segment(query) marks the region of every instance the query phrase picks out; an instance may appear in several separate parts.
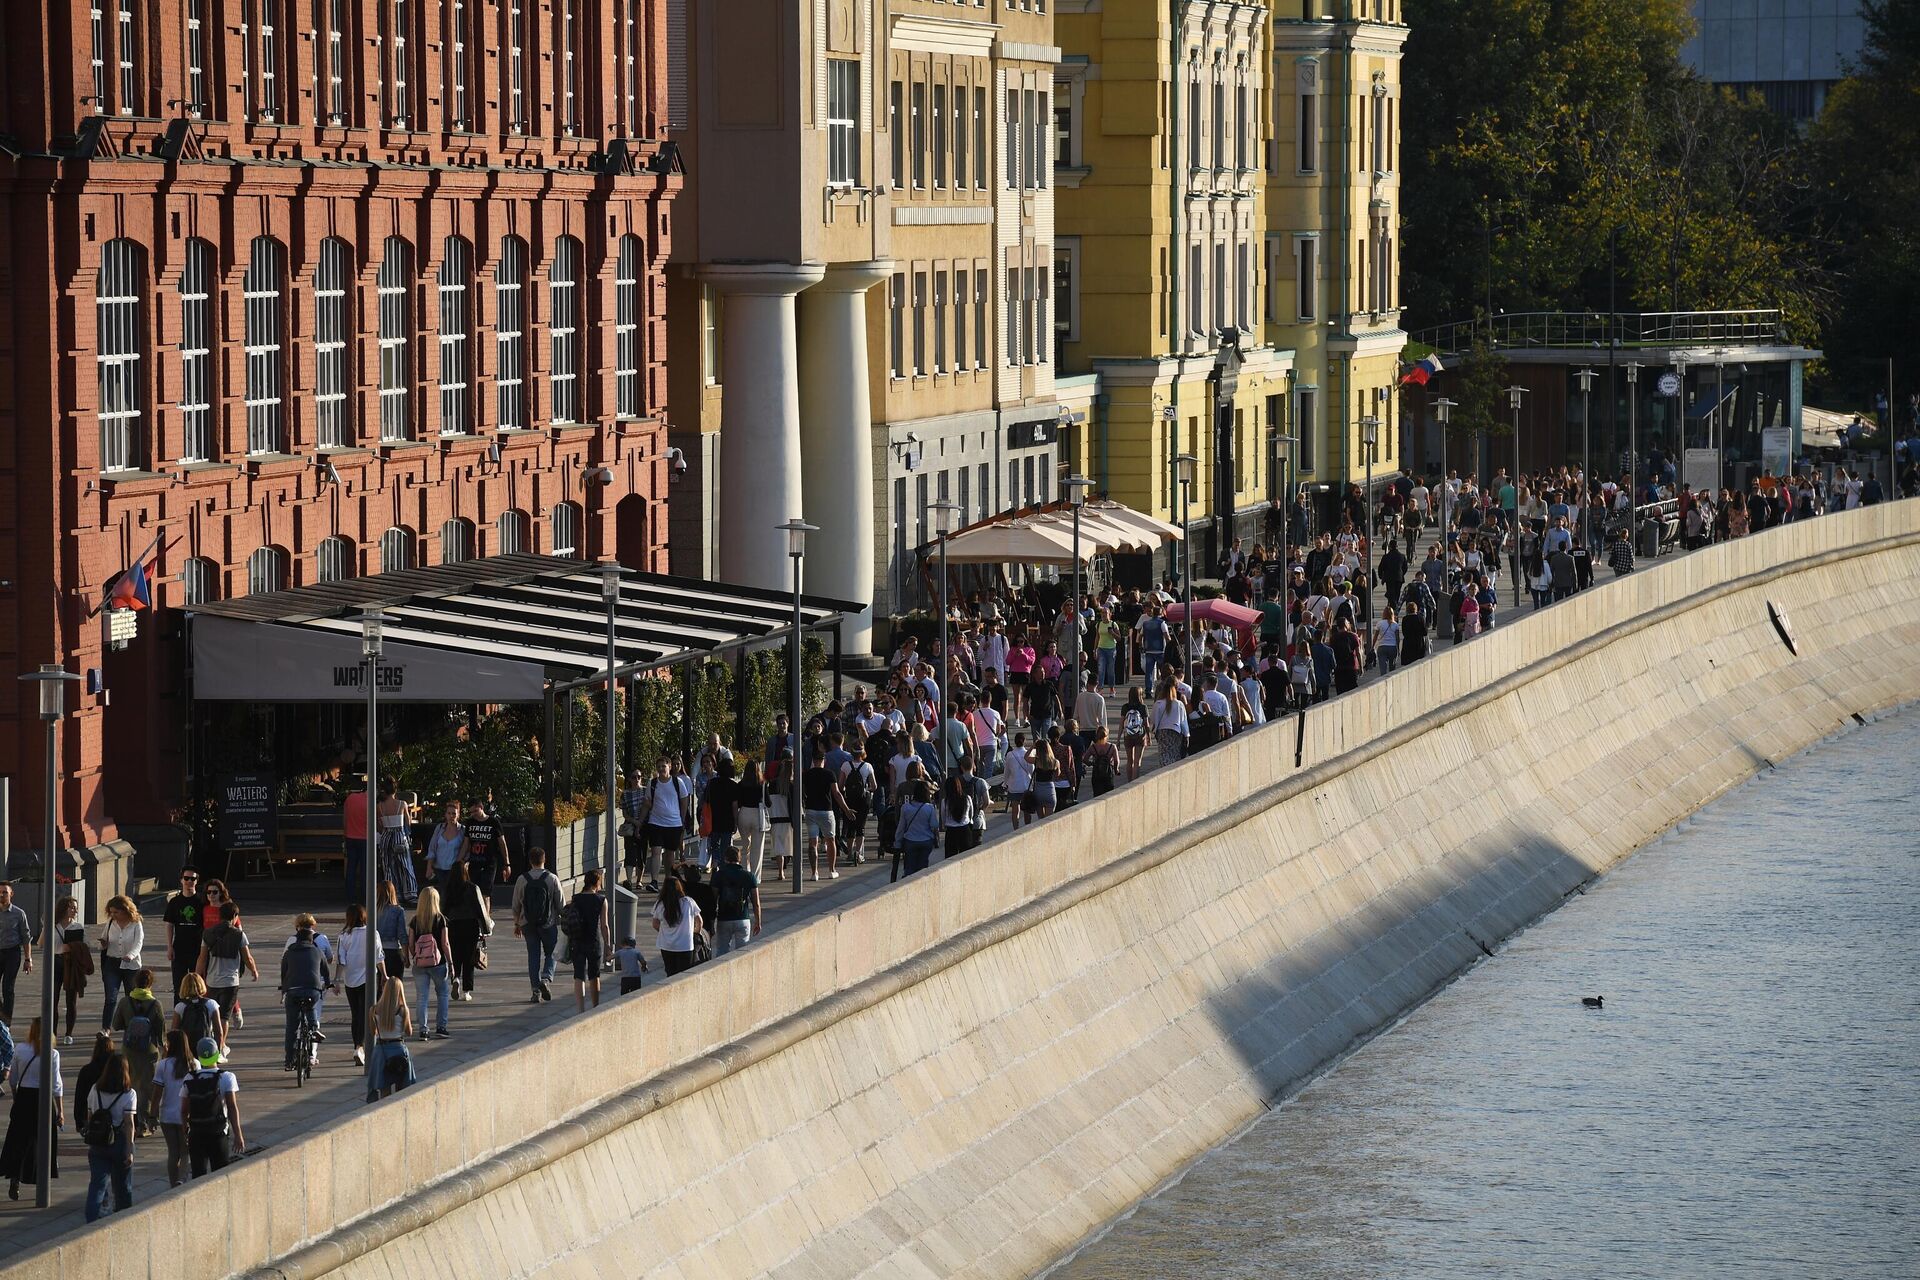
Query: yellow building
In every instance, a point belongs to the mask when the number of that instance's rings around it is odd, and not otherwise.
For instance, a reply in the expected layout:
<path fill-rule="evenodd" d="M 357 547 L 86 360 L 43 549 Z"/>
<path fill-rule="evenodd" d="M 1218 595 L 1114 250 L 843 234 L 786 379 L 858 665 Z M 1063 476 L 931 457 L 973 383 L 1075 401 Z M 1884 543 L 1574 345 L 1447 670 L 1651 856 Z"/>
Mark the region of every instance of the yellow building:
<path fill-rule="evenodd" d="M 1392 393 L 1400 348 L 1396 289 L 1398 56 L 1404 35 L 1391 0 L 1337 0 L 1355 6 L 1342 16 L 1320 16 L 1321 0 L 1284 12 L 1223 0 L 1065 0 L 1057 4 L 1055 289 L 1062 372 L 1096 371 L 1101 385 L 1082 468 L 1116 498 L 1174 520 L 1182 515 L 1173 459 L 1184 452 L 1198 459 L 1189 509 L 1207 567 L 1234 533 L 1259 536 L 1259 512 L 1292 479 L 1335 484 L 1364 475 L 1362 419 L 1376 418 L 1375 479 L 1397 467 L 1398 414 Z"/>

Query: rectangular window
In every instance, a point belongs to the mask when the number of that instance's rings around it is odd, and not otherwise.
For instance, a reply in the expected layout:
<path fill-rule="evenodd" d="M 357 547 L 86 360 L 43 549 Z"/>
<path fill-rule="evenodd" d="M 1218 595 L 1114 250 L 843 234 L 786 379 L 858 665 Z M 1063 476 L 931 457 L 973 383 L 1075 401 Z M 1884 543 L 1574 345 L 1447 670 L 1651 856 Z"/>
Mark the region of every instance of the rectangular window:
<path fill-rule="evenodd" d="M 502 241 L 500 257 L 495 267 L 497 428 L 502 430 L 523 429 L 528 426 L 524 388 L 526 365 L 525 337 L 526 319 L 525 300 L 526 252 L 523 242 L 509 236 Z"/>
<path fill-rule="evenodd" d="M 977 268 L 974 273 L 975 285 L 974 332 L 974 368 L 985 369 L 988 364 L 989 334 L 989 271 L 984 268 Z"/>
<path fill-rule="evenodd" d="M 129 239 L 116 239 L 105 245 L 98 277 L 97 300 L 97 368 L 102 469 L 108 471 L 136 469 L 142 460 L 139 442 L 142 413 L 140 361 L 143 342 L 141 288 L 144 271 L 144 250 Z"/>
<path fill-rule="evenodd" d="M 1202 273 L 1204 264 L 1202 248 L 1194 244 L 1189 251 L 1188 310 L 1188 328 L 1191 333 L 1201 333 L 1204 323 L 1204 298 Z"/>
<path fill-rule="evenodd" d="M 278 58 L 277 29 L 273 19 L 273 6 L 269 3 L 261 3 L 260 14 L 258 57 L 259 65 L 259 92 L 256 108 L 257 118 L 270 122 L 277 120 L 278 98 L 277 62 Z"/>
<path fill-rule="evenodd" d="M 411 330 L 411 250 L 406 241 L 393 236 L 386 241 L 376 283 L 379 323 L 380 380 L 379 385 L 380 437 L 384 442 L 411 439 L 410 405 L 411 368 L 409 341 Z"/>
<path fill-rule="evenodd" d="M 623 30 L 621 76 L 625 109 L 624 118 L 626 136 L 630 138 L 640 137 L 642 122 L 639 106 L 639 47 L 643 0 L 620 0 L 620 13 Z"/>
<path fill-rule="evenodd" d="M 953 185 L 957 191 L 968 186 L 968 131 L 965 117 L 969 90 L 964 86 L 955 86 L 952 92 L 952 107 L 951 122 L 954 152 L 953 157 Z"/>
<path fill-rule="evenodd" d="M 947 85 L 935 84 L 932 89 L 932 137 L 933 153 L 932 157 L 933 187 L 939 190 L 946 187 L 948 140 Z"/>
<path fill-rule="evenodd" d="M 450 0 L 448 26 L 448 54 L 451 106 L 449 123 L 453 130 L 468 131 L 471 123 L 468 111 L 468 81 L 466 61 L 466 24 L 464 0 Z"/>
<path fill-rule="evenodd" d="M 1219 170 L 1225 168 L 1227 122 L 1225 116 L 1225 86 L 1216 67 L 1212 91 L 1211 139 L 1212 143 L 1212 169 Z"/>
<path fill-rule="evenodd" d="M 561 105 L 561 116 L 564 133 L 573 137 L 579 133 L 579 119 L 576 108 L 577 98 L 577 71 L 578 21 L 576 6 L 579 0 L 554 0 L 559 10 Z"/>
<path fill-rule="evenodd" d="M 508 10 L 507 35 L 508 39 L 507 62 L 509 130 L 515 133 L 524 133 L 527 128 L 525 101 L 526 26 L 525 5 L 529 0 L 507 0 Z"/>
<path fill-rule="evenodd" d="M 933 276 L 933 305 L 932 320 L 933 342 L 933 367 L 936 374 L 948 372 L 946 341 L 947 335 L 946 324 L 948 275 L 945 270 L 937 270 Z"/>
<path fill-rule="evenodd" d="M 326 34 L 327 83 L 326 87 L 327 119 L 330 124 L 340 125 L 346 122 L 347 102 L 345 76 L 346 41 L 346 0 L 325 0 L 328 14 L 328 28 Z"/>
<path fill-rule="evenodd" d="M 890 371 L 894 378 L 904 377 L 905 316 L 906 282 L 905 273 L 895 273 L 891 280 Z"/>
<path fill-rule="evenodd" d="M 468 286 L 471 269 L 470 254 L 466 240 L 452 236 L 446 241 L 436 283 L 436 291 L 439 313 L 438 338 L 440 377 L 440 434 L 447 436 L 470 434 L 472 427 L 470 408 Z"/>
<path fill-rule="evenodd" d="M 643 412 L 640 378 L 640 291 L 643 247 L 639 236 L 627 234 L 620 237 L 616 262 L 615 368 L 616 412 L 620 418 L 639 418 Z"/>
<path fill-rule="evenodd" d="M 860 87 L 860 63 L 850 59 L 830 59 L 828 63 L 829 79 L 828 92 L 829 180 L 833 185 L 847 186 L 856 185 L 860 182 L 859 117 Z"/>
<path fill-rule="evenodd" d="M 1167 336 L 1169 323 L 1169 257 L 1167 248 L 1163 246 L 1158 250 L 1158 274 L 1156 278 L 1156 290 L 1158 317 L 1158 334 L 1163 337 Z"/>
<path fill-rule="evenodd" d="M 1022 119 L 1025 130 L 1022 151 L 1022 189 L 1035 189 L 1038 185 L 1038 174 L 1044 156 L 1042 127 L 1038 105 L 1039 94 L 1032 90 L 1024 90 L 1022 94 Z"/>
<path fill-rule="evenodd" d="M 1186 124 L 1188 136 L 1188 156 L 1190 169 L 1199 169 L 1202 162 L 1201 89 L 1197 64 L 1190 62 L 1188 68 L 1189 81 L 1188 90 L 1188 112 Z"/>
<path fill-rule="evenodd" d="M 1318 97 L 1316 93 L 1300 93 L 1298 100 L 1298 136 L 1297 140 L 1298 170 L 1302 173 L 1316 173 L 1318 169 L 1318 142 L 1319 138 L 1317 112 Z"/>
<path fill-rule="evenodd" d="M 990 463 L 979 463 L 976 470 L 977 477 L 978 519 L 984 519 L 991 514 L 991 480 Z"/>
<path fill-rule="evenodd" d="M 136 62 L 134 20 L 134 0 L 117 0 L 119 99 L 117 104 L 120 115 L 136 114 L 137 97 L 135 71 Z"/>
<path fill-rule="evenodd" d="M 186 13 L 186 47 L 188 110 L 196 119 L 204 114 L 208 101 L 206 74 L 206 7 L 208 0 L 187 0 Z"/>
<path fill-rule="evenodd" d="M 1054 133 L 1053 163 L 1057 167 L 1072 167 L 1071 135 L 1072 129 L 1072 113 L 1069 105 L 1063 105 L 1056 97 L 1056 104 L 1053 109 Z"/>
<path fill-rule="evenodd" d="M 905 173 L 904 154 L 905 149 L 904 98 L 904 85 L 900 80 L 893 80 L 890 86 L 889 117 L 889 133 L 891 157 L 891 185 L 897 190 L 905 185 Z"/>
<path fill-rule="evenodd" d="M 916 376 L 925 376 L 928 371 L 926 359 L 926 302 L 927 276 L 924 271 L 918 271 L 913 274 L 912 320 L 913 334 L 913 371 Z"/>
<path fill-rule="evenodd" d="M 970 273 L 968 267 L 962 266 L 954 271 L 952 296 L 953 308 L 953 366 L 956 371 L 964 370 L 967 366 L 966 308 L 970 287 Z"/>
<path fill-rule="evenodd" d="M 1296 311 L 1297 319 L 1303 321 L 1312 321 L 1317 319 L 1318 238 L 1306 237 L 1296 240 L 1298 264 Z"/>
<path fill-rule="evenodd" d="M 702 344 L 703 379 L 706 386 L 719 385 L 722 359 L 721 344 L 721 329 L 723 320 L 721 295 L 710 286 L 703 286 L 701 298 Z"/>
<path fill-rule="evenodd" d="M 284 272 L 284 251 L 277 241 L 259 236 L 252 244 L 248 270 L 243 285 L 244 312 L 245 400 L 249 454 L 278 453 L 285 451 L 282 349 L 284 320 L 281 285 Z"/>
<path fill-rule="evenodd" d="M 1029 270 L 1029 281 L 1034 303 L 1034 320 L 1033 327 L 1036 362 L 1043 364 L 1048 363 L 1052 330 L 1048 322 L 1048 298 L 1051 273 L 1048 267 L 1043 265 Z"/>
<path fill-rule="evenodd" d="M 921 191 L 926 186 L 926 84 L 914 83 L 911 88 L 910 140 L 912 153 L 912 186 Z"/>
<path fill-rule="evenodd" d="M 179 347 L 181 366 L 181 388 L 179 404 L 182 425 L 181 462 L 208 461 L 211 457 L 211 356 L 213 321 L 214 250 L 208 241 L 189 240 L 179 287 L 181 329 Z M 323 321 L 328 315 L 327 300 L 321 296 L 317 302 Z M 322 424 L 326 422 L 326 403 L 321 399 Z M 326 255 L 324 245 L 321 270 L 325 271 Z"/>
<path fill-rule="evenodd" d="M 1019 507 L 1019 484 L 1020 464 L 1018 460 L 1010 460 L 1007 465 L 1007 482 L 1003 510 L 1013 511 Z"/>
<path fill-rule="evenodd" d="M 583 420 L 579 374 L 579 350 L 578 285 L 582 253 L 579 241 L 571 237 L 562 237 L 556 242 L 554 255 L 549 270 L 551 419 L 556 422 L 573 423 Z"/>
<path fill-rule="evenodd" d="M 97 114 L 106 113 L 107 105 L 104 12 L 101 6 L 106 0 L 95 0 L 90 7 L 90 63 L 92 94 L 92 111 Z"/>
<path fill-rule="evenodd" d="M 1017 366 L 1020 361 L 1020 289 L 1019 272 L 1017 268 L 1006 268 L 1005 280 L 1004 309 L 1006 319 L 1006 365 Z"/>
<path fill-rule="evenodd" d="M 908 552 L 907 482 L 905 477 L 897 477 L 893 484 L 892 520 L 893 526 L 893 584 L 896 606 L 903 609 L 912 590 L 913 568 Z"/>
<path fill-rule="evenodd" d="M 1372 166 L 1375 172 L 1384 173 L 1387 169 L 1386 150 L 1386 114 L 1387 98 L 1382 94 L 1376 94 L 1373 99 L 1373 126 L 1372 147 L 1373 153 Z"/>
<path fill-rule="evenodd" d="M 1250 327 L 1252 309 L 1250 303 L 1251 286 L 1249 270 L 1248 247 L 1244 242 L 1235 247 L 1235 323 L 1244 329 Z"/>
<path fill-rule="evenodd" d="M 1003 135 L 1005 141 L 1006 185 L 1009 189 L 1017 189 L 1021 184 L 1020 175 L 1021 171 L 1020 160 L 1022 130 L 1020 119 L 1020 92 L 1010 88 L 1006 93 L 1006 106 Z"/>
<path fill-rule="evenodd" d="M 317 438 L 320 447 L 345 447 L 352 443 L 348 395 L 348 345 L 349 322 L 348 289 L 352 271 L 350 250 L 344 241 L 331 238 L 322 243 L 314 280 Z"/>
<path fill-rule="evenodd" d="M 1312 388 L 1303 388 L 1297 391 L 1296 430 L 1297 469 L 1305 474 L 1315 471 L 1315 457 L 1319 425 L 1317 417 L 1317 391 Z"/>
<path fill-rule="evenodd" d="M 1236 83 L 1234 95 L 1235 147 L 1235 165 L 1238 170 L 1248 169 L 1248 136 L 1247 87 L 1243 81 Z"/>
<path fill-rule="evenodd" d="M 1071 338 L 1076 313 L 1075 282 L 1073 278 L 1073 255 L 1068 247 L 1056 245 L 1053 255 L 1053 272 L 1052 289 L 1054 301 L 1054 328 L 1058 342 Z"/>
<path fill-rule="evenodd" d="M 976 189 L 984 190 L 987 186 L 988 157 L 987 134 L 987 91 L 983 88 L 974 88 L 973 93 L 973 184 Z"/>
<path fill-rule="evenodd" d="M 1228 323 L 1227 300 L 1228 286 L 1226 248 L 1224 244 L 1215 244 L 1213 254 L 1213 328 L 1217 331 Z"/>
<path fill-rule="evenodd" d="M 1024 498 L 1024 506 L 1031 507 L 1036 504 L 1036 482 L 1035 468 L 1036 460 L 1034 456 L 1028 455 L 1022 461 L 1022 466 Z"/>
<path fill-rule="evenodd" d="M 388 10 L 389 20 L 389 66 L 387 116 L 392 127 L 403 130 L 408 129 L 410 117 L 408 88 L 409 0 L 391 0 Z"/>

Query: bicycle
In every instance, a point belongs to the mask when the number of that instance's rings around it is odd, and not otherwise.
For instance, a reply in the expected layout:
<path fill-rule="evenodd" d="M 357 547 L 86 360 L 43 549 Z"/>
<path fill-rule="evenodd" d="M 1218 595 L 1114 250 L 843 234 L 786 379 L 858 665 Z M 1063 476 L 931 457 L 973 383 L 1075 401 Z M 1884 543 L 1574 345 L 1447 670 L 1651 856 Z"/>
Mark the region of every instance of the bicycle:
<path fill-rule="evenodd" d="M 318 1028 L 313 1015 L 314 1001 L 312 997 L 299 997 L 300 1007 L 295 1038 L 293 1068 L 297 1087 L 303 1087 L 305 1079 L 311 1076 L 314 1067 L 317 1063 L 318 1043 L 316 1036 Z"/>

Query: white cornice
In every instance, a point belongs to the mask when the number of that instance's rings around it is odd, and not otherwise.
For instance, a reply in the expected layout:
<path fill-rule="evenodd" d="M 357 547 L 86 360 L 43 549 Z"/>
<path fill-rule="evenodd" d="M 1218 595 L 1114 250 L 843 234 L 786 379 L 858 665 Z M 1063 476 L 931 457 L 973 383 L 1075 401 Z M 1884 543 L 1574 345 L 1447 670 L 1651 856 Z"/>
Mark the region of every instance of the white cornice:
<path fill-rule="evenodd" d="M 889 42 L 893 48 L 934 53 L 985 57 L 991 54 L 999 25 L 995 23 L 921 15 L 894 15 L 889 30 Z"/>
<path fill-rule="evenodd" d="M 999 41 L 994 51 L 999 57 L 1009 60 L 1049 64 L 1058 64 L 1062 59 L 1061 51 L 1057 46 L 1008 41 Z"/>

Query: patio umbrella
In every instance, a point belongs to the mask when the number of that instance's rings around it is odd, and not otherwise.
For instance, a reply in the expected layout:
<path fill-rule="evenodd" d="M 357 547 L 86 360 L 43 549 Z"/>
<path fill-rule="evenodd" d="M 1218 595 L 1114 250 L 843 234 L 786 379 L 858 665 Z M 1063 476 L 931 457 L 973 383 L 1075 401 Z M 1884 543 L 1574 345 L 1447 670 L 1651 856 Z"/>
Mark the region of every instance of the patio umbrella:
<path fill-rule="evenodd" d="M 1178 526 L 1158 519 L 1113 500 L 1087 504 L 1086 510 L 1099 513 L 1103 518 L 1139 529 L 1156 539 L 1155 546 L 1159 545 L 1169 538 L 1184 539 L 1184 533 Z"/>
<path fill-rule="evenodd" d="M 954 535 L 947 542 L 946 554 L 950 564 L 1043 564 L 1072 565 L 1074 556 L 1071 531 L 1054 525 L 1020 520 L 989 524 Z M 1083 537 L 1083 558 L 1100 550 L 1090 540 Z"/>
<path fill-rule="evenodd" d="M 1150 550 L 1159 545 L 1159 539 L 1133 526 L 1112 519 L 1103 512 L 1083 507 L 1081 519 L 1081 548 L 1084 555 L 1091 551 L 1104 552 Z M 1070 509 L 1052 511 L 1033 518 L 1034 523 L 1065 532 L 1071 544 L 1074 517 Z"/>

